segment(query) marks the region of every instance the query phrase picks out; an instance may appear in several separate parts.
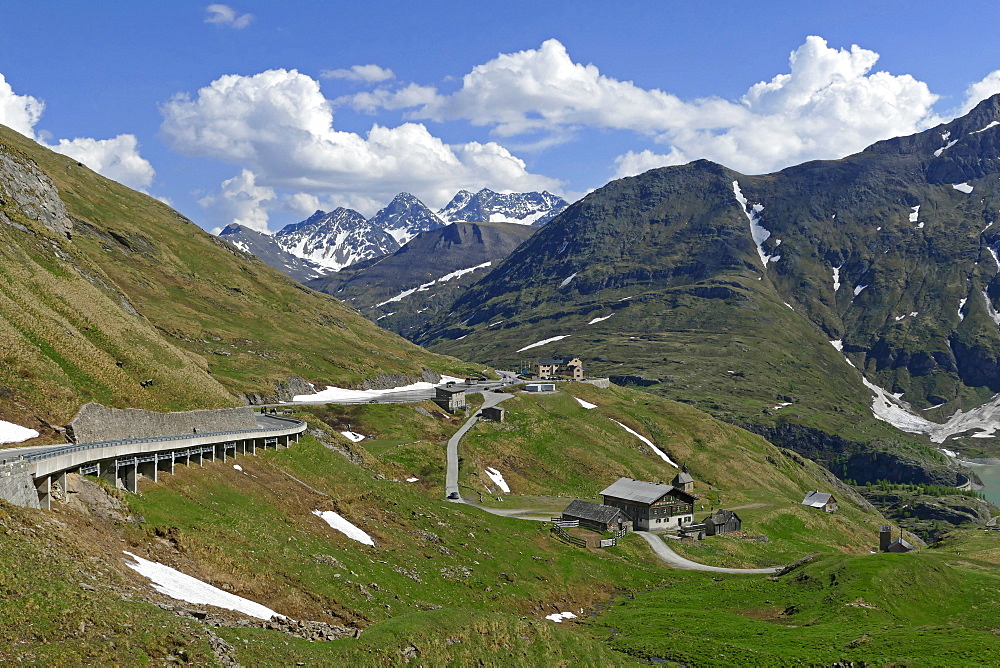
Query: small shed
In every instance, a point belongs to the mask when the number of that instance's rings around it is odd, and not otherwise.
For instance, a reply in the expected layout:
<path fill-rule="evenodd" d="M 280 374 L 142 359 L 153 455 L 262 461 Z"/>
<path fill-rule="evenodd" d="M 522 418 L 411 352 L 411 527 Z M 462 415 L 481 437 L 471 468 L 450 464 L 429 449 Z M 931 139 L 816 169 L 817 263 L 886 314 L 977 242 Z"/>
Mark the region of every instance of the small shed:
<path fill-rule="evenodd" d="M 892 553 L 904 553 L 912 551 L 916 547 L 909 543 L 901 537 L 899 537 L 890 543 L 886 551 Z"/>
<path fill-rule="evenodd" d="M 822 493 L 818 491 L 809 491 L 806 495 L 801 504 L 811 507 L 823 510 L 828 513 L 836 512 L 838 508 L 835 498 L 830 493 Z"/>
<path fill-rule="evenodd" d="M 682 470 L 674 477 L 671 483 L 674 487 L 690 494 L 694 491 L 694 479 L 686 470 Z"/>
<path fill-rule="evenodd" d="M 556 388 L 555 383 L 532 383 L 524 385 L 524 390 L 527 392 L 554 392 Z"/>
<path fill-rule="evenodd" d="M 443 409 L 449 412 L 456 412 L 460 410 L 464 410 L 466 406 L 466 394 L 464 388 L 456 387 L 437 387 L 434 401 Z"/>
<path fill-rule="evenodd" d="M 503 422 L 505 419 L 505 409 L 497 406 L 493 406 L 491 407 L 483 408 L 481 412 L 481 418 L 484 420 L 499 422 Z"/>
<path fill-rule="evenodd" d="M 574 500 L 562 513 L 562 520 L 579 521 L 581 526 L 600 531 L 612 531 L 619 530 L 623 523 L 629 523 L 628 517 L 620 509 L 608 506 L 580 500 Z"/>
<path fill-rule="evenodd" d="M 720 509 L 713 515 L 707 518 L 703 522 L 705 529 L 705 533 L 709 536 L 740 531 L 742 524 L 741 520 L 737 514 L 733 511 Z"/>

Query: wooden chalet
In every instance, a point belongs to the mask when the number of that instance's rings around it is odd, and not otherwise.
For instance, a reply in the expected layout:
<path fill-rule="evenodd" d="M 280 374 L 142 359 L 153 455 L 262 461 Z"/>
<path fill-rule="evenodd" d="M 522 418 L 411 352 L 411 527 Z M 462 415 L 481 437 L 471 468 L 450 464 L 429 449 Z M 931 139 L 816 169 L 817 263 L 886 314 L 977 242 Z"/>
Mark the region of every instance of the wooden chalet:
<path fill-rule="evenodd" d="M 737 514 L 733 511 L 720 509 L 713 515 L 707 518 L 703 522 L 705 529 L 705 534 L 709 536 L 740 531 L 742 525 L 741 520 Z"/>
<path fill-rule="evenodd" d="M 621 509 L 631 522 L 636 530 L 640 530 L 676 528 L 693 522 L 694 496 L 671 485 L 641 481 L 623 477 L 601 492 L 605 505 Z"/>
<path fill-rule="evenodd" d="M 823 493 L 816 491 L 809 491 L 801 503 L 804 505 L 823 510 L 828 513 L 836 512 L 838 508 L 836 500 L 830 493 Z"/>
<path fill-rule="evenodd" d="M 575 500 L 562 512 L 562 520 L 579 521 L 580 526 L 600 531 L 616 531 L 621 529 L 623 525 L 629 524 L 629 518 L 618 508 L 580 500 Z"/>

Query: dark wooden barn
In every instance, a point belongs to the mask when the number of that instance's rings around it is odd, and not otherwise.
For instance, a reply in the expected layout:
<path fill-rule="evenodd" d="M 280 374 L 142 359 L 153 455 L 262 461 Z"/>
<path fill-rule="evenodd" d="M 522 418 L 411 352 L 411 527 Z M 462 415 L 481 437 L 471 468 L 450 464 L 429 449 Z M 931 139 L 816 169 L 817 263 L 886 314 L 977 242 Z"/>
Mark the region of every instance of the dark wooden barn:
<path fill-rule="evenodd" d="M 630 521 L 620 509 L 608 506 L 580 500 L 575 500 L 562 512 L 562 520 L 579 520 L 580 526 L 601 531 L 616 531 L 622 528 L 622 524 L 626 524 Z"/>
<path fill-rule="evenodd" d="M 715 535 L 734 532 L 741 530 L 741 520 L 737 514 L 733 511 L 720 509 L 713 515 L 704 520 L 705 530 L 707 536 Z"/>

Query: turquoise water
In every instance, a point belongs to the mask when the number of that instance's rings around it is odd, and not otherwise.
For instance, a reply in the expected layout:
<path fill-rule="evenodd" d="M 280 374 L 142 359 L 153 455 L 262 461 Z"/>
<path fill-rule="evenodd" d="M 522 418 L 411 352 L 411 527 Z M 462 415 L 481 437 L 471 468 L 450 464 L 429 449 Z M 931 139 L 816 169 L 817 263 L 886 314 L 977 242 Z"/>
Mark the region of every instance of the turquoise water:
<path fill-rule="evenodd" d="M 989 466 L 969 466 L 983 481 L 984 487 L 981 492 L 989 501 L 996 505 L 1000 506 L 1000 466 L 993 465 Z"/>

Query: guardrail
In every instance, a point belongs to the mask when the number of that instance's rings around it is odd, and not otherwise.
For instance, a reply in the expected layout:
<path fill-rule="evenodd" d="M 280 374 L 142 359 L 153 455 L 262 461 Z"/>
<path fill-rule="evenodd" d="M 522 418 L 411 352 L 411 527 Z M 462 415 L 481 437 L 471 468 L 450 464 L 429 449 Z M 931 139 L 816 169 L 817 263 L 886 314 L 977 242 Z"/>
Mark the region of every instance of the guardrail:
<path fill-rule="evenodd" d="M 279 426 L 269 427 L 262 426 L 256 429 L 233 430 L 218 432 L 201 432 L 188 434 L 107 441 L 78 444 L 71 444 L 51 450 L 21 455 L 17 458 L 27 461 L 38 461 L 71 453 L 85 450 L 133 444 L 186 440 L 193 437 L 197 438 L 263 432 L 283 431 L 288 428 Z M 292 423 L 297 426 L 306 424 L 299 419 L 267 415 L 268 418 Z M 7 462 L 3 458 L 1 462 Z"/>

